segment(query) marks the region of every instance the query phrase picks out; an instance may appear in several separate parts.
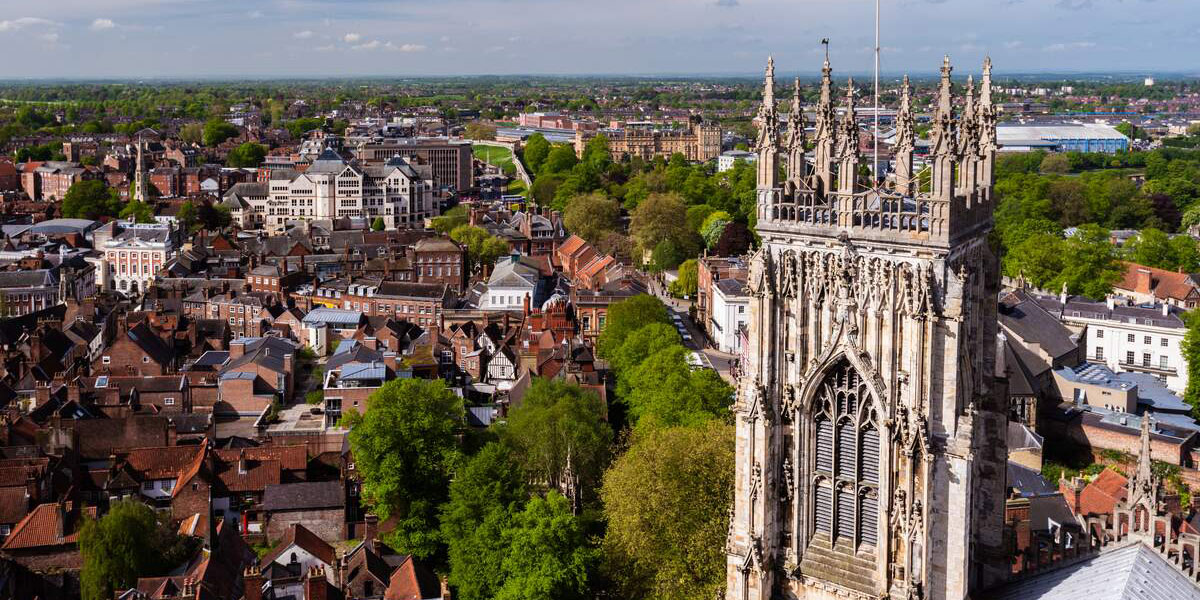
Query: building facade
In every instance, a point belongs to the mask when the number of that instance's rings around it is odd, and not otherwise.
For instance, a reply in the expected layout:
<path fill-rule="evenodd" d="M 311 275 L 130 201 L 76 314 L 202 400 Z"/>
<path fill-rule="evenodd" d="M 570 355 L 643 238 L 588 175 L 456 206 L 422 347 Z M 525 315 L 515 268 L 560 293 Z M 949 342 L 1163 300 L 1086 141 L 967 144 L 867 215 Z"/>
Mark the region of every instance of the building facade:
<path fill-rule="evenodd" d="M 763 245 L 750 261 L 750 312 L 747 357 L 734 408 L 736 427 L 735 497 L 727 546 L 727 596 L 730 600 L 923 598 L 962 600 L 1003 579 L 1010 568 L 1004 537 L 1006 401 L 1003 380 L 996 378 L 998 263 L 987 242 L 993 217 L 992 170 L 997 146 L 989 63 L 985 63 L 979 97 L 970 80 L 962 113 L 953 111 L 949 59 L 945 62 L 930 137 L 931 191 L 917 191 L 912 173 L 914 122 L 906 81 L 901 101 L 895 178 L 882 189 L 860 179 L 859 134 L 851 85 L 844 118 L 836 119 L 828 60 L 823 71 L 811 173 L 805 160 L 789 160 L 784 181 L 780 181 L 780 154 L 801 158 L 807 143 L 802 111 L 792 109 L 784 141 L 779 140 L 772 61 L 768 61 L 763 102 L 758 115 L 758 229 Z M 802 105 L 798 81 L 792 106 Z"/>
<path fill-rule="evenodd" d="M 718 126 L 693 123 L 686 129 L 664 129 L 644 124 L 626 124 L 622 129 L 604 129 L 596 131 L 576 130 L 574 144 L 577 156 L 581 157 L 588 142 L 598 134 L 603 134 L 608 140 L 611 155 L 616 162 L 630 156 L 649 161 L 657 157 L 667 159 L 677 153 L 683 155 L 688 161 L 701 162 L 717 159 L 721 152 L 721 130 Z"/>
<path fill-rule="evenodd" d="M 165 225 L 138 225 L 130 224 L 125 230 L 105 242 L 103 246 L 104 255 L 103 268 L 109 275 L 103 280 L 107 289 L 133 294 L 143 293 L 153 280 L 157 271 L 173 257 L 176 251 L 172 237 L 172 229 Z"/>

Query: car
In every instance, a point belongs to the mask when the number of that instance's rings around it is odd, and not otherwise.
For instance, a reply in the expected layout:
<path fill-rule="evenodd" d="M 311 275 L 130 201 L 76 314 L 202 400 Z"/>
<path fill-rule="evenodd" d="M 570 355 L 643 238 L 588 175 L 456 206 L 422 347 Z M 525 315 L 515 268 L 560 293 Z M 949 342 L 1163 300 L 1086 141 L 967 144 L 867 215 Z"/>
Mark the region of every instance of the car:
<path fill-rule="evenodd" d="M 688 333 L 683 333 L 682 338 L 684 341 L 689 342 L 692 340 L 692 336 Z"/>

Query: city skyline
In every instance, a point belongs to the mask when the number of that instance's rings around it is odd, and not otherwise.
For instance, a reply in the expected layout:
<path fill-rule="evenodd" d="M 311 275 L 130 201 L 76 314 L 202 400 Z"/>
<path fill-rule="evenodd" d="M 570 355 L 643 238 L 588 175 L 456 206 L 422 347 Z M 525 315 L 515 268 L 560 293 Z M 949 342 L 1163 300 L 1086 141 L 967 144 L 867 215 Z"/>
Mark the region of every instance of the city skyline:
<path fill-rule="evenodd" d="M 581 3 L 538 0 L 454 0 L 431 4 L 369 0 L 257 0 L 238 2 L 180 0 L 163 5 L 145 0 L 63 0 L 43 5 L 28 4 L 0 19 L 0 51 L 10 56 L 37 54 L 39 61 L 11 61 L 0 78 L 329 77 L 513 74 L 546 75 L 597 74 L 752 74 L 767 54 L 775 54 L 781 73 L 812 74 L 819 68 L 822 36 L 831 38 L 831 61 L 840 73 L 865 73 L 871 69 L 873 3 L 869 0 L 663 0 L 651 3 L 614 0 L 580 20 Z M 948 52 L 956 65 L 976 65 L 988 54 L 1002 73 L 1121 72 L 1195 72 L 1190 60 L 1200 45 L 1200 18 L 1186 0 L 1008 0 L 988 4 L 974 0 L 903 0 L 883 3 L 882 72 L 931 74 Z"/>

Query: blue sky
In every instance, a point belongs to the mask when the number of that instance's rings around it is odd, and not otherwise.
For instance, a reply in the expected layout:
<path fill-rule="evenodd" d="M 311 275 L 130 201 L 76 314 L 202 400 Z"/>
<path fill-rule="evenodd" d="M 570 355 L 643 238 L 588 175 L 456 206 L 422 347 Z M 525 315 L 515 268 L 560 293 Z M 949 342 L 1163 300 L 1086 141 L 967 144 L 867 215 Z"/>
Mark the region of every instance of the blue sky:
<path fill-rule="evenodd" d="M 759 71 L 767 53 L 774 53 L 780 73 L 813 72 L 820 67 L 819 38 L 830 37 L 834 68 L 842 72 L 866 72 L 871 66 L 873 0 L 40 0 L 0 0 L 0 78 L 61 77 L 419 75 L 454 74 L 726 73 L 747 74 Z M 883 71 L 925 73 L 936 71 L 943 53 L 975 70 L 985 54 L 993 56 L 997 72 L 1066 71 L 1181 71 L 1200 74 L 1200 0 L 883 0 Z"/>

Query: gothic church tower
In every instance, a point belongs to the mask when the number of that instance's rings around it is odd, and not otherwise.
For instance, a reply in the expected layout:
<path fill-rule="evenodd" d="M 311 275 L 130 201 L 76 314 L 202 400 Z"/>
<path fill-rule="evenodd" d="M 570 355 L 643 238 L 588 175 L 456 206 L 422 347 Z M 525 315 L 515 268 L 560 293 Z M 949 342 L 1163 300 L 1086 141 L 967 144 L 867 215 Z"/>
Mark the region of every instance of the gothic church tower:
<path fill-rule="evenodd" d="M 794 95 L 786 148 L 780 148 L 772 61 L 768 62 L 763 103 L 759 110 L 757 230 L 763 245 L 751 262 L 750 359 L 738 384 L 735 492 L 728 543 L 727 600 L 927 598 L 933 600 L 962 600 L 1004 577 L 1007 561 L 1003 546 L 1006 446 L 1003 380 L 996 375 L 998 264 L 987 243 L 993 220 L 992 169 L 996 153 L 990 62 L 984 65 L 978 98 L 972 85 L 956 117 L 949 59 L 943 65 L 926 168 L 914 166 L 914 123 L 907 78 L 902 89 L 892 176 L 880 188 L 860 176 L 853 89 L 847 89 L 844 116 L 837 120 L 829 62 L 824 64 L 811 165 L 788 164 L 784 182 L 778 182 L 778 158 L 806 160 L 798 93 Z"/>

